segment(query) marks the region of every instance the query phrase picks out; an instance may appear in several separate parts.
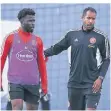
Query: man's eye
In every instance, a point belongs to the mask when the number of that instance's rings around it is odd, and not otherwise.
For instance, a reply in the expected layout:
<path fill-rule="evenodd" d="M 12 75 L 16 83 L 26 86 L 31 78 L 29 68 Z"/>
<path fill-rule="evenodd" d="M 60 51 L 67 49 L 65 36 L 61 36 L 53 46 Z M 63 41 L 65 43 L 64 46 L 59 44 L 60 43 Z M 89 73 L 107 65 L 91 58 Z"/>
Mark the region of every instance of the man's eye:
<path fill-rule="evenodd" d="M 87 17 L 87 19 L 92 19 L 89 17 Z"/>

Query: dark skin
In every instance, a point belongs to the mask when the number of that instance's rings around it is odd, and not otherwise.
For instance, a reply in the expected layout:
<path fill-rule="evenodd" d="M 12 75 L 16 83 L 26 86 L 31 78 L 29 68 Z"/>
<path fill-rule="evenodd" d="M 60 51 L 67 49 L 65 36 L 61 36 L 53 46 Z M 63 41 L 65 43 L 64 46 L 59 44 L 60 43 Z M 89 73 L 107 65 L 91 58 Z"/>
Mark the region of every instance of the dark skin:
<path fill-rule="evenodd" d="M 25 17 L 21 18 L 20 23 L 21 21 L 21 28 L 25 31 L 23 32 L 27 32 L 32 33 L 34 29 L 35 23 L 35 16 L 33 15 L 26 15 Z M 23 108 L 23 100 L 21 99 L 13 99 L 15 100 L 11 100 L 12 108 L 13 111 L 18 110 L 22 110 Z M 26 106 L 27 110 L 31 110 L 29 111 L 33 110 L 37 110 L 38 108 L 37 104 L 33 104 L 29 103 L 26 102 Z"/>
<path fill-rule="evenodd" d="M 35 25 L 35 16 L 33 15 L 27 15 L 20 20 L 22 29 L 26 32 L 32 33 L 34 29 Z"/>
<path fill-rule="evenodd" d="M 96 15 L 96 13 L 89 11 L 87 11 L 85 15 L 82 17 L 83 23 L 83 29 L 85 30 L 89 30 L 93 28 L 95 23 Z"/>
<path fill-rule="evenodd" d="M 91 30 L 94 26 L 96 18 L 96 13 L 95 12 L 87 11 L 85 15 L 82 17 L 83 23 L 83 29 L 87 31 L 87 30 Z M 99 78 L 97 79 L 96 79 L 92 87 L 92 91 L 95 93 L 97 93 L 100 89 L 102 84 L 102 80 Z M 87 108 L 87 110 L 95 110 L 95 108 Z"/>

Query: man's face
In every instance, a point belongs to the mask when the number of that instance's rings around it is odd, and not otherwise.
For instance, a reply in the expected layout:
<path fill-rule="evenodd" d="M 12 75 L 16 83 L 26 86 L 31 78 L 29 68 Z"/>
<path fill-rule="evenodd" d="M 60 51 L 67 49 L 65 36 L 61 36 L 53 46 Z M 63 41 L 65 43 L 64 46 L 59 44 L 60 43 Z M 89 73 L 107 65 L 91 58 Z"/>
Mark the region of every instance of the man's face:
<path fill-rule="evenodd" d="M 96 13 L 94 12 L 88 11 L 85 13 L 87 14 L 82 17 L 83 23 L 83 27 L 87 30 L 89 30 L 93 28 L 95 23 L 96 15 Z"/>
<path fill-rule="evenodd" d="M 27 32 L 33 32 L 35 24 L 35 16 L 33 15 L 26 15 L 23 19 L 21 23 L 22 24 L 22 28 Z"/>

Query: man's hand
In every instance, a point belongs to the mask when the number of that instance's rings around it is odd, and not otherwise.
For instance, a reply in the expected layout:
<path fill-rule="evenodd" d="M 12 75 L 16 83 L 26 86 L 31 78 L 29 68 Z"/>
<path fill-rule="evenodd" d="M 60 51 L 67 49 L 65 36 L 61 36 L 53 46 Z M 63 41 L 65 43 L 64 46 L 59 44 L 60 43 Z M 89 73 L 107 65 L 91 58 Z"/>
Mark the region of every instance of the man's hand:
<path fill-rule="evenodd" d="M 48 94 L 45 94 L 41 93 L 41 106 L 42 110 L 50 110 L 50 94 L 46 93 Z"/>
<path fill-rule="evenodd" d="M 94 89 L 92 89 L 94 93 L 96 93 L 100 90 L 102 83 L 102 79 L 98 77 L 98 80 L 97 78 L 92 87 Z"/>
<path fill-rule="evenodd" d="M 45 62 L 48 62 L 48 57 L 45 57 Z"/>
<path fill-rule="evenodd" d="M 45 52 L 44 55 L 45 62 L 48 62 L 48 57 L 45 56 Z M 46 49 L 47 48 L 43 48 L 44 52 Z"/>

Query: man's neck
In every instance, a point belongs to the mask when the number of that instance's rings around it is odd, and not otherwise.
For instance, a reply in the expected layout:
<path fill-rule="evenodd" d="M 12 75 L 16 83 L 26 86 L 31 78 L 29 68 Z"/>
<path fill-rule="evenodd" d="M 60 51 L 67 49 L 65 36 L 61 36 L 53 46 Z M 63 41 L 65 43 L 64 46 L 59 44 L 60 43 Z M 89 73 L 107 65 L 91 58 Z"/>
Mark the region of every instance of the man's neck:
<path fill-rule="evenodd" d="M 87 27 L 82 26 L 82 30 L 88 32 L 94 29 L 94 27 L 90 29 L 85 28 Z"/>
<path fill-rule="evenodd" d="M 20 27 L 19 31 L 21 32 L 19 33 L 25 34 L 27 36 L 31 34 L 32 33 L 24 31 L 22 27 Z"/>
<path fill-rule="evenodd" d="M 21 30 L 26 33 L 29 33 L 22 27 L 21 26 Z"/>

